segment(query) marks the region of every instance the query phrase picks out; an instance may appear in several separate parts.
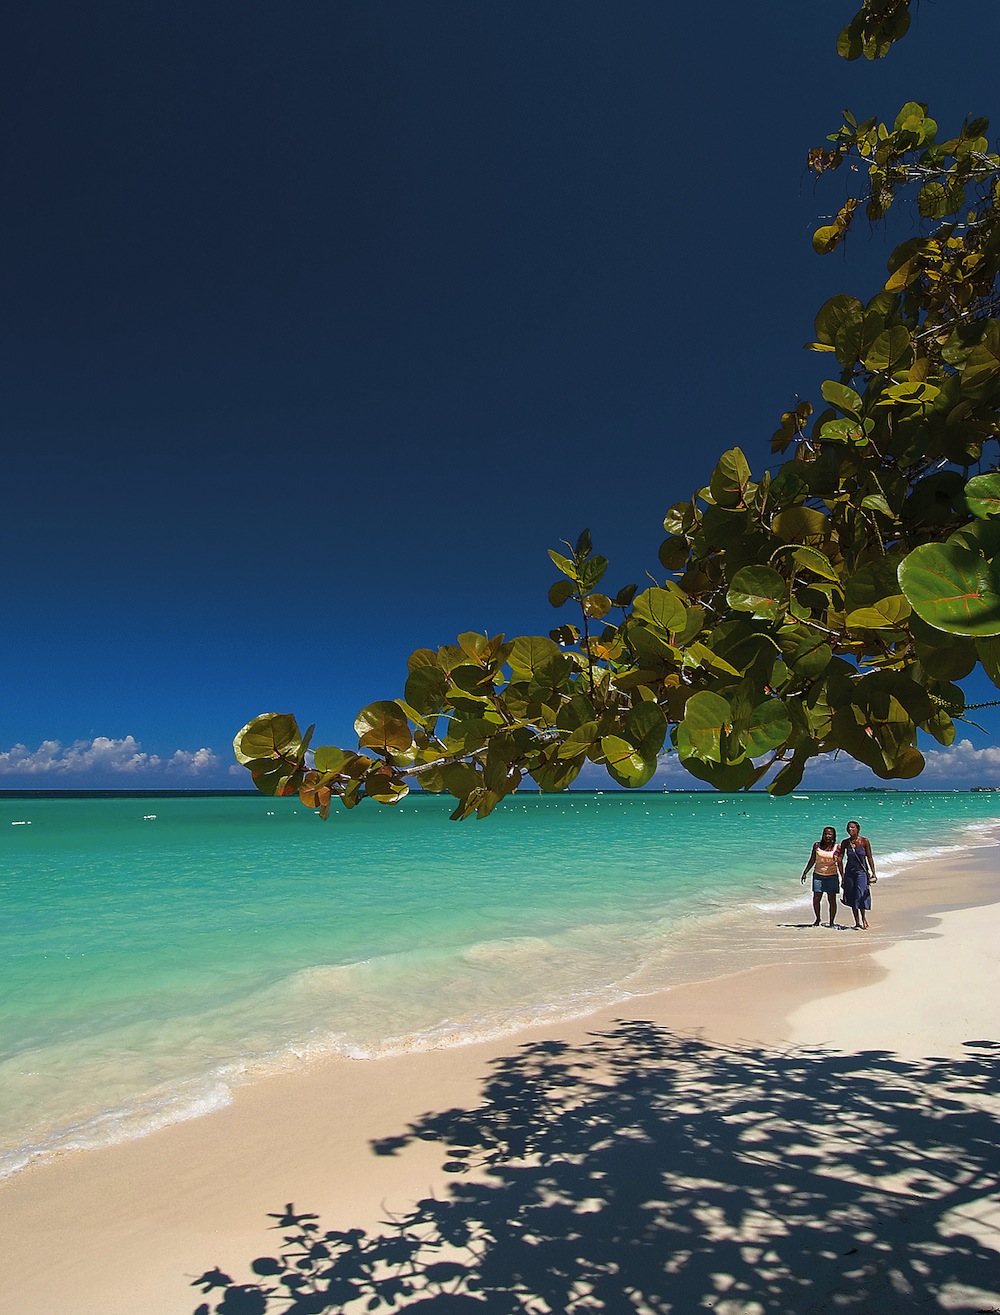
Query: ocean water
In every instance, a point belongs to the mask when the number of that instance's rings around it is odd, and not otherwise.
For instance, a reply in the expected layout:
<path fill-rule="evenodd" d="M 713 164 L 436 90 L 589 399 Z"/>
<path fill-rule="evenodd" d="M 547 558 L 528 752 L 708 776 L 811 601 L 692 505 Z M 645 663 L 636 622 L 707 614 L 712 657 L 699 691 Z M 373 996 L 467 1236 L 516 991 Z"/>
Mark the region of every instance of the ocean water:
<path fill-rule="evenodd" d="M 326 824 L 296 803 L 256 797 L 0 798 L 0 1174 L 14 1172 L 34 1158 L 134 1137 L 225 1104 L 237 1084 L 332 1052 L 358 1059 L 497 1036 L 534 1022 L 572 1017 L 684 981 L 704 980 L 741 967 L 746 946 L 773 959 L 809 952 L 810 939 L 797 931 L 809 903 L 797 879 L 822 826 L 860 817 L 887 882 L 912 859 L 993 842 L 1000 833 L 1000 795 L 963 793 L 803 794 L 791 797 L 605 793 L 513 796 L 486 822 L 450 823 L 448 800 L 412 795 L 394 810 L 369 805 L 335 812 Z"/>

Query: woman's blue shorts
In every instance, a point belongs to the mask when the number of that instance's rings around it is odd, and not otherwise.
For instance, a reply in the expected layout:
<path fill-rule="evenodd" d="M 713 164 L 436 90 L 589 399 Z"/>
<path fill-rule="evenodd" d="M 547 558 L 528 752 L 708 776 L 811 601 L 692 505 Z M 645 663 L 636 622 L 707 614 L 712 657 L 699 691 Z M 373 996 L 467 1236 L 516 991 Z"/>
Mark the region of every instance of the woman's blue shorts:
<path fill-rule="evenodd" d="M 812 887 L 813 893 L 834 895 L 838 893 L 839 887 L 839 878 L 836 876 L 813 876 Z"/>

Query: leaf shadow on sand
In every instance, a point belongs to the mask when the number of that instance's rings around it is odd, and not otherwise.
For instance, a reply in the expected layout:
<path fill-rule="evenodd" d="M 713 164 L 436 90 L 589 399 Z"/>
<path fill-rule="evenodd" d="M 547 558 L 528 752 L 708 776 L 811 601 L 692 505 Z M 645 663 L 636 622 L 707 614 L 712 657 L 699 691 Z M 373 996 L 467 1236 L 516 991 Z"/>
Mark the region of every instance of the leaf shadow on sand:
<path fill-rule="evenodd" d="M 252 1261 L 248 1283 L 215 1269 L 194 1282 L 207 1298 L 197 1315 L 318 1315 L 322 1312 L 419 1309 L 433 1315 L 712 1311 L 719 1315 L 889 1311 L 901 1309 L 997 1310 L 1000 1306 L 1000 1044 L 970 1041 L 962 1059 L 905 1060 L 891 1054 L 720 1047 L 631 1020 L 576 1046 L 554 1041 L 526 1045 L 493 1063 L 479 1106 L 424 1115 L 400 1134 L 374 1143 L 377 1155 L 398 1155 L 415 1139 L 438 1142 L 455 1184 L 439 1199 L 424 1199 L 377 1231 L 326 1231 L 317 1217 L 287 1208 L 273 1216 L 281 1245 Z"/>

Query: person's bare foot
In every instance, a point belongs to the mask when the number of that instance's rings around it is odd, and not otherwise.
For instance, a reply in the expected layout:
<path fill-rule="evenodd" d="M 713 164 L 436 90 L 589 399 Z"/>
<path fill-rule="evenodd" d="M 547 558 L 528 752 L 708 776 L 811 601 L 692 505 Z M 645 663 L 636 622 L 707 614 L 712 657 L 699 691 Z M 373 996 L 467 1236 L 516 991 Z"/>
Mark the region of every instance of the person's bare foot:
<path fill-rule="evenodd" d="M 820 920 L 818 917 L 811 926 L 817 927 L 815 926 L 820 926 Z"/>

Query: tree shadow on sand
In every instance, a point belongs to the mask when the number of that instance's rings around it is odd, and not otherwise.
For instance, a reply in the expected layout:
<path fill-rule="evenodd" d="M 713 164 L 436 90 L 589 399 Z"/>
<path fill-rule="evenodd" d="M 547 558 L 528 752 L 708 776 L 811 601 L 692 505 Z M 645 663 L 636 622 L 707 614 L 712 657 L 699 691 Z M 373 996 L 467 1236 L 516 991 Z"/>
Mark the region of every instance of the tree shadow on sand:
<path fill-rule="evenodd" d="M 378 1155 L 396 1155 L 415 1139 L 438 1141 L 455 1182 L 443 1199 L 425 1199 L 375 1233 L 324 1231 L 317 1217 L 288 1208 L 273 1217 L 282 1241 L 275 1253 L 252 1261 L 255 1282 L 239 1283 L 217 1269 L 195 1281 L 207 1298 L 197 1315 L 315 1315 L 336 1310 L 381 1312 L 417 1308 L 434 1315 L 713 1311 L 717 1315 L 832 1311 L 843 1313 L 924 1309 L 1000 1310 L 1000 1091 L 997 1042 L 969 1042 L 964 1059 L 907 1061 L 884 1052 L 844 1056 L 824 1052 L 719 1048 L 644 1022 L 625 1022 L 577 1047 L 559 1042 L 532 1043 L 495 1062 L 478 1108 L 424 1115 L 402 1134 L 374 1144 Z"/>

